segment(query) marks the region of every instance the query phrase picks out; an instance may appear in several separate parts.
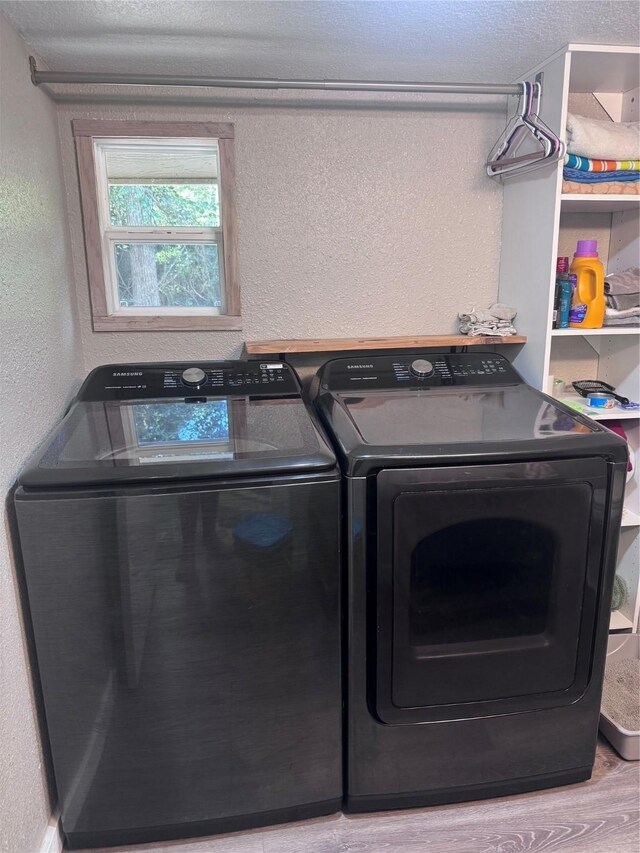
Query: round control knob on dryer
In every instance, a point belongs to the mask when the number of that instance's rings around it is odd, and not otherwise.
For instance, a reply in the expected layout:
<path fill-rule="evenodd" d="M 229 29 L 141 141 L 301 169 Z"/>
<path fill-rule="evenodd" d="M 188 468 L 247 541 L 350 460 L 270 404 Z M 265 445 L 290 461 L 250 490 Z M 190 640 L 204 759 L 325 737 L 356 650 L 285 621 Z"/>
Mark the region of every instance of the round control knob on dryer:
<path fill-rule="evenodd" d="M 181 378 L 184 385 L 195 387 L 202 385 L 206 379 L 206 374 L 201 368 L 193 367 L 187 369 L 183 372 Z"/>
<path fill-rule="evenodd" d="M 424 378 L 433 374 L 434 370 L 432 362 L 422 359 L 417 359 L 410 366 L 410 372 L 418 378 Z"/>

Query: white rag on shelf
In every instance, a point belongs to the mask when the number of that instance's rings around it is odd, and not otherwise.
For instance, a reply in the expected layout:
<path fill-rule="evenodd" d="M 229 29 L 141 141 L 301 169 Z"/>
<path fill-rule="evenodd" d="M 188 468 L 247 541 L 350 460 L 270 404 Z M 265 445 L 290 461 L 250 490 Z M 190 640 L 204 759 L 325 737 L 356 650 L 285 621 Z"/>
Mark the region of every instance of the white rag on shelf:
<path fill-rule="evenodd" d="M 640 160 L 640 122 L 615 122 L 603 120 L 592 119 L 569 113 L 567 117 L 567 148 L 568 152 L 588 158 L 612 160 Z"/>
<path fill-rule="evenodd" d="M 512 322 L 516 315 L 516 309 L 501 303 L 495 303 L 487 309 L 473 307 L 468 311 L 459 313 L 459 331 L 463 334 L 471 336 L 497 336 L 504 337 L 518 334 Z"/>
<path fill-rule="evenodd" d="M 619 310 L 607 306 L 605 311 L 604 326 L 636 326 L 640 324 L 640 307 L 636 306 L 627 309 Z"/>

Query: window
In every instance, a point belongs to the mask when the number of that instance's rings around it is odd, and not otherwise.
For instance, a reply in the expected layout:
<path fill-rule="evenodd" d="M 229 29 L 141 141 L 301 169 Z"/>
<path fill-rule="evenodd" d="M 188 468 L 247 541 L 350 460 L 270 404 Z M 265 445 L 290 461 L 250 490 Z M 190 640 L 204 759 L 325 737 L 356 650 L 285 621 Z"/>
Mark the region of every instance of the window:
<path fill-rule="evenodd" d="M 237 267 L 234 183 L 233 125 L 222 123 L 182 123 L 73 121 L 73 130 L 76 144 L 94 331 L 241 329 Z"/>

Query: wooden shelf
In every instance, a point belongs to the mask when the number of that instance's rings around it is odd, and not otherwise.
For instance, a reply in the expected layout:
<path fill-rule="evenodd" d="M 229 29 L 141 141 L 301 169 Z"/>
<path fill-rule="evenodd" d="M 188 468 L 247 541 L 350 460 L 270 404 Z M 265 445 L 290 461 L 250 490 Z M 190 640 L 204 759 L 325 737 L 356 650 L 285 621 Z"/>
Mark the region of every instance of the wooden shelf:
<path fill-rule="evenodd" d="M 627 194 L 582 194 L 578 193 L 561 195 L 561 213 L 572 213 L 576 212 L 587 213 L 606 213 L 617 212 L 637 208 L 640 204 L 640 194 L 631 195 Z"/>
<path fill-rule="evenodd" d="M 278 353 L 297 353 L 355 351 L 363 350 L 416 349 L 461 346 L 487 346 L 522 344 L 526 343 L 527 338 L 523 336 L 490 336 L 474 337 L 462 335 L 432 335 L 430 336 L 316 339 L 304 339 L 249 341 L 244 344 L 248 355 L 264 355 Z"/>

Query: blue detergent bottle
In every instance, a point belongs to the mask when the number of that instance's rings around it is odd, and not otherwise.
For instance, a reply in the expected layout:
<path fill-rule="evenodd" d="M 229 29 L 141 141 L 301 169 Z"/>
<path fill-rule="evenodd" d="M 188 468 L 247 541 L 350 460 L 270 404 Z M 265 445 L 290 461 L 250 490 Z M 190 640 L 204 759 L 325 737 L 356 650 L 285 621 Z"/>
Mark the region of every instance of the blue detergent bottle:
<path fill-rule="evenodd" d="M 570 314 L 573 292 L 573 285 L 569 271 L 569 257 L 557 257 L 556 280 L 556 286 L 559 291 L 558 313 L 557 320 L 557 328 L 570 328 Z"/>

